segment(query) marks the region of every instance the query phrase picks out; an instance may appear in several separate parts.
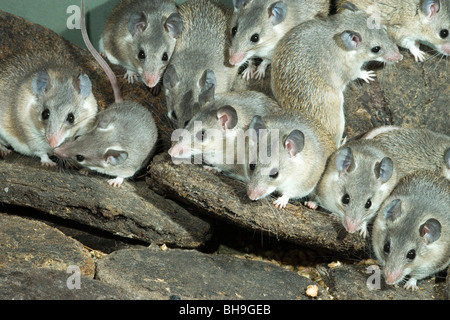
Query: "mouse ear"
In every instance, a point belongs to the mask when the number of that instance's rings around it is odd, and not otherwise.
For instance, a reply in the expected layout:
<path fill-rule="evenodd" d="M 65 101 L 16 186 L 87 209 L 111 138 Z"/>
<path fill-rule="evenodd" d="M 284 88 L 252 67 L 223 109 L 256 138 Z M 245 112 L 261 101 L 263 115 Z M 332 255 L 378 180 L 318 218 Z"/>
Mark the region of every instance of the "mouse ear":
<path fill-rule="evenodd" d="M 381 183 L 385 183 L 386 182 L 392 177 L 393 171 L 393 161 L 388 157 L 384 157 L 381 162 L 376 163 L 375 165 L 374 172 L 376 177 Z"/>
<path fill-rule="evenodd" d="M 171 63 L 166 69 L 163 76 L 163 86 L 168 89 L 171 89 L 175 87 L 179 82 L 179 78 L 175 68 Z"/>
<path fill-rule="evenodd" d="M 131 15 L 128 22 L 128 29 L 130 33 L 131 33 L 133 37 L 135 35 L 137 31 L 141 31 L 144 30 L 147 24 L 146 16 L 144 12 L 138 13 L 140 14 L 135 13 L 131 14 Z"/>
<path fill-rule="evenodd" d="M 225 130 L 233 129 L 237 124 L 238 122 L 238 116 L 236 110 L 232 106 L 228 105 L 221 107 L 217 112 L 217 119 L 222 128 Z"/>
<path fill-rule="evenodd" d="M 284 141 L 284 147 L 290 156 L 291 157 L 293 157 L 304 149 L 304 135 L 301 131 L 297 130 L 293 130 Z"/>
<path fill-rule="evenodd" d="M 122 164 L 128 157 L 128 153 L 126 151 L 110 149 L 109 150 L 108 149 L 104 155 L 104 158 L 105 162 L 114 166 Z"/>
<path fill-rule="evenodd" d="M 449 149 L 448 147 L 444 153 L 444 158 L 445 164 L 448 170 L 449 168 L 450 170 L 450 146 Z"/>
<path fill-rule="evenodd" d="M 267 128 L 261 116 L 257 115 L 255 116 L 254 116 L 250 124 L 249 129 L 251 129 L 255 131 L 257 137 L 259 137 L 260 134 L 260 130 L 266 130 Z"/>
<path fill-rule="evenodd" d="M 424 239 L 425 243 L 428 245 L 434 242 L 440 238 L 441 230 L 441 225 L 439 221 L 435 219 L 431 218 L 433 219 L 428 219 L 425 223 L 420 226 L 419 231 L 420 236 Z"/>
<path fill-rule="evenodd" d="M 286 18 L 287 12 L 287 5 L 281 1 L 278 1 L 270 6 L 269 9 L 269 20 L 273 23 L 271 24 L 276 25 L 282 22 Z"/>
<path fill-rule="evenodd" d="M 216 84 L 216 80 L 215 75 L 213 71 L 208 69 L 209 70 L 205 70 L 201 78 L 200 79 L 199 84 L 201 88 L 198 99 L 199 101 L 200 106 L 202 106 L 208 102 L 213 101 L 214 99 L 215 90 Z"/>
<path fill-rule="evenodd" d="M 243 8 L 250 2 L 252 1 L 250 0 L 233 0 L 233 5 L 235 9 L 235 11 L 236 11 Z"/>
<path fill-rule="evenodd" d="M 76 84 L 77 90 L 79 90 L 80 95 L 84 98 L 86 98 L 91 94 L 92 90 L 92 84 L 88 76 L 88 75 L 81 73 L 78 77 Z"/>
<path fill-rule="evenodd" d="M 385 219 L 386 220 L 392 222 L 393 222 L 400 217 L 402 212 L 401 209 L 401 201 L 400 199 L 396 199 L 392 201 L 384 208 L 383 215 Z"/>
<path fill-rule="evenodd" d="M 37 96 L 44 92 L 45 90 L 49 89 L 50 85 L 49 76 L 46 70 L 40 70 L 35 76 L 32 81 L 32 87 L 33 93 Z"/>
<path fill-rule="evenodd" d="M 337 169 L 339 173 L 347 172 L 351 172 L 355 168 L 354 159 L 351 148 L 350 147 L 346 147 L 338 151 L 338 152 L 335 163 Z"/>
<path fill-rule="evenodd" d="M 177 13 L 172 13 L 167 19 L 165 22 L 164 26 L 165 30 L 169 33 L 169 36 L 175 39 L 182 33 L 183 27 L 183 22 L 181 16 Z"/>
<path fill-rule="evenodd" d="M 433 17 L 439 12 L 440 8 L 440 1 L 438 0 L 422 0 L 421 3 L 421 8 L 423 12 L 427 17 L 427 18 L 431 18 Z"/>
<path fill-rule="evenodd" d="M 350 2 L 347 2 L 343 3 L 340 7 L 341 9 L 345 9 L 350 10 L 354 12 L 358 11 L 359 9 L 354 3 Z"/>
<path fill-rule="evenodd" d="M 359 44 L 362 40 L 361 35 L 358 33 L 354 31 L 349 30 L 345 30 L 337 37 L 338 43 L 338 45 L 341 44 L 345 50 L 351 51 L 357 49 Z"/>

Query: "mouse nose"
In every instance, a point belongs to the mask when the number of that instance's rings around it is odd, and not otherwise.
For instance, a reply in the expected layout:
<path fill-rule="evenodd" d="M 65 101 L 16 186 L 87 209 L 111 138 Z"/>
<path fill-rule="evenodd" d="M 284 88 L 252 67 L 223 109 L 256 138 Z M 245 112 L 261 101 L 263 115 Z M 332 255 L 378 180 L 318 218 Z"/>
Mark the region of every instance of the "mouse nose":
<path fill-rule="evenodd" d="M 354 233 L 357 229 L 361 223 L 359 220 L 356 220 L 356 221 L 351 218 L 345 215 L 344 222 L 345 227 L 349 233 Z"/>
<path fill-rule="evenodd" d="M 151 88 L 155 87 L 158 83 L 160 78 L 160 74 L 158 72 L 156 73 L 152 73 L 154 74 L 148 73 L 144 73 L 145 84 L 150 88 Z"/>
<path fill-rule="evenodd" d="M 236 53 L 235 53 L 233 49 L 230 49 L 230 57 L 229 62 L 231 65 L 235 65 L 239 63 L 245 58 L 246 52 L 244 51 Z"/>
<path fill-rule="evenodd" d="M 402 269 L 392 270 L 388 267 L 386 267 L 385 270 L 385 280 L 388 285 L 393 285 L 403 278 L 403 271 Z"/>

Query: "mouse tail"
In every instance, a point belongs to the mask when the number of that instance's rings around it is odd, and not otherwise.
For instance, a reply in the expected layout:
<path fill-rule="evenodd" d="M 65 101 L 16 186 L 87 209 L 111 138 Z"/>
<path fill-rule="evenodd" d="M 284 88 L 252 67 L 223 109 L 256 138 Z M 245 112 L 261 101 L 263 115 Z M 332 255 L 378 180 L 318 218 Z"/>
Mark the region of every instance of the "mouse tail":
<path fill-rule="evenodd" d="M 93 46 L 91 42 L 87 33 L 86 25 L 85 20 L 85 5 L 84 0 L 81 0 L 81 31 L 83 39 L 88 49 L 93 56 L 103 69 L 108 77 L 111 83 L 114 92 L 115 102 L 122 102 L 123 100 L 120 90 L 118 82 L 116 77 L 112 70 L 108 64 L 101 56 L 98 52 Z"/>

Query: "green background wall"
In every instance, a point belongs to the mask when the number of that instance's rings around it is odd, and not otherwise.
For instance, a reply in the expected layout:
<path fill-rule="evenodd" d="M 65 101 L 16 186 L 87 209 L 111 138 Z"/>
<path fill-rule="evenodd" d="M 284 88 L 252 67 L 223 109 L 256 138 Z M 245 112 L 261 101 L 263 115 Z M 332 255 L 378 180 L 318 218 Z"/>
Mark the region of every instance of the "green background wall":
<path fill-rule="evenodd" d="M 67 13 L 68 8 L 73 5 L 81 7 L 81 0 L 0 0 L 0 10 L 8 12 L 22 17 L 32 22 L 48 27 L 68 40 L 82 47 L 85 47 L 79 29 L 68 29 L 67 22 L 73 14 L 72 10 Z M 98 43 L 104 24 L 109 13 L 120 0 L 85 0 L 86 6 L 88 31 L 92 42 L 97 49 Z M 228 5 L 232 6 L 232 0 L 219 0 Z M 187 0 L 175 0 L 178 5 Z"/>

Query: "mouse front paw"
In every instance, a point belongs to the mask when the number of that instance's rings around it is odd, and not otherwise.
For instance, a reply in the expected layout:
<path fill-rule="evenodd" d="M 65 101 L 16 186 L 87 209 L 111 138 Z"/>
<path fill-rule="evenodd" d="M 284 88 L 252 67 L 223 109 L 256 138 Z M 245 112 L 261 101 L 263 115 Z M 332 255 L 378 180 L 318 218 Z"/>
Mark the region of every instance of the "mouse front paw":
<path fill-rule="evenodd" d="M 251 61 L 249 61 L 249 65 L 248 66 L 242 73 L 242 75 L 243 79 L 247 80 L 247 81 L 251 79 L 255 76 L 256 68 L 255 64 Z"/>
<path fill-rule="evenodd" d="M 1 157 L 5 157 L 11 153 L 13 151 L 7 148 L 2 145 L 0 145 L 0 155 Z"/>
<path fill-rule="evenodd" d="M 127 71 L 124 76 L 125 80 L 126 78 L 128 82 L 129 83 L 133 84 L 135 80 L 137 82 L 139 80 L 139 76 L 136 72 L 128 70 Z"/>
<path fill-rule="evenodd" d="M 404 287 L 406 290 L 410 290 L 414 291 L 419 289 L 419 287 L 417 285 L 417 279 L 413 278 L 411 278 L 405 283 Z"/>
<path fill-rule="evenodd" d="M 414 46 L 414 47 L 409 48 L 409 49 L 411 53 L 414 57 L 416 62 L 423 62 L 425 59 L 425 53 L 419 49 L 420 48 Z"/>
<path fill-rule="evenodd" d="M 369 81 L 374 81 L 376 76 L 375 72 L 371 70 L 367 71 L 368 70 L 361 70 L 359 76 L 357 77 L 363 80 L 367 83 L 371 82 Z"/>
<path fill-rule="evenodd" d="M 40 157 L 41 161 L 41 165 L 45 166 L 46 167 L 53 167 L 57 166 L 57 163 L 50 159 L 50 157 L 46 154 Z"/>
<path fill-rule="evenodd" d="M 124 179 L 120 177 L 115 177 L 117 178 L 111 179 L 108 180 L 108 184 L 114 187 L 120 187 L 122 184 L 124 180 Z"/>
<path fill-rule="evenodd" d="M 283 195 L 283 196 L 277 198 L 273 203 L 275 206 L 276 207 L 280 209 L 284 209 L 287 205 L 289 200 L 289 197 Z"/>
<path fill-rule="evenodd" d="M 317 210 L 319 206 L 318 205 L 315 201 L 307 201 L 303 204 L 307 207 L 313 210 Z"/>

